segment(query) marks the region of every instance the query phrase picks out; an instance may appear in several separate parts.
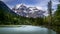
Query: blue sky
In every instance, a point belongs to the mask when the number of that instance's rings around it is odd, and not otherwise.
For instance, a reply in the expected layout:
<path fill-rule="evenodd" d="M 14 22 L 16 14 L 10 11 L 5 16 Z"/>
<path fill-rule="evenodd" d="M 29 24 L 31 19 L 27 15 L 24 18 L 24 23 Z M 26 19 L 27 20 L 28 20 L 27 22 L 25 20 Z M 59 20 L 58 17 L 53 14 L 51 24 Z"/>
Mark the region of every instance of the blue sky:
<path fill-rule="evenodd" d="M 29 6 L 32 6 L 37 7 L 43 10 L 47 11 L 47 3 L 50 1 L 48 0 L 1 0 L 3 1 L 11 8 L 18 4 L 22 4 L 21 3 L 25 4 Z M 53 7 L 51 7 L 55 10 L 56 10 L 58 2 L 58 0 L 52 0 L 53 3 L 52 4 Z"/>

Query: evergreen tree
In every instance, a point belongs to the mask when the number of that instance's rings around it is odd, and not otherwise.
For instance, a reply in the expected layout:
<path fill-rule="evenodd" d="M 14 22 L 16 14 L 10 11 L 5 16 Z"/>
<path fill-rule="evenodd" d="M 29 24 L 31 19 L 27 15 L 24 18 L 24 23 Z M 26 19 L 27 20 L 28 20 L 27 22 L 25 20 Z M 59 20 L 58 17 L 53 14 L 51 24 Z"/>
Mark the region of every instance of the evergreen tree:
<path fill-rule="evenodd" d="M 49 26 L 52 22 L 52 1 L 50 0 L 48 3 L 48 12 L 50 17 L 49 18 L 49 22 L 48 20 L 49 24 Z"/>
<path fill-rule="evenodd" d="M 54 15 L 55 21 L 54 21 L 56 25 L 60 25 L 60 4 L 57 5 L 57 10 L 56 10 Z M 60 2 L 60 1 L 59 0 L 59 2 Z"/>

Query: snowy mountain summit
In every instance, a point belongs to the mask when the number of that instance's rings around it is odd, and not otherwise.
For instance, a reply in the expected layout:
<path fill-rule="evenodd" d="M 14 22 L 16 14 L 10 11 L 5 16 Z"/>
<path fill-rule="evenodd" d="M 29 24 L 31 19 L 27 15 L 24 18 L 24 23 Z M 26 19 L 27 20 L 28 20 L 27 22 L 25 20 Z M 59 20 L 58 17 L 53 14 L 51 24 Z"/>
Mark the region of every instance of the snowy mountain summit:
<path fill-rule="evenodd" d="M 36 7 L 27 7 L 29 6 L 22 4 L 20 4 L 13 7 L 15 8 L 11 9 L 16 13 L 21 16 L 28 17 L 33 17 L 34 18 L 39 17 L 43 17 L 45 12 L 46 11 L 41 10 Z"/>

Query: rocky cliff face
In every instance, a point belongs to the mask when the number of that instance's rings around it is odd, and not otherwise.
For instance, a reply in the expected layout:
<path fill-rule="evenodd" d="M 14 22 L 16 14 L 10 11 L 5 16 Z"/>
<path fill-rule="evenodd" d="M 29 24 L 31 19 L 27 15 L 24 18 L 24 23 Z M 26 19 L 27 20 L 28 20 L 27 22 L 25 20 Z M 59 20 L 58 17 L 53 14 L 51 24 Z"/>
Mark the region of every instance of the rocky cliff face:
<path fill-rule="evenodd" d="M 43 17 L 44 15 L 42 14 L 46 13 L 44 11 L 39 9 L 36 7 L 28 7 L 23 4 L 21 4 L 14 6 L 14 8 L 12 10 L 19 15 L 27 17 L 33 17 L 34 18 L 39 17 Z"/>

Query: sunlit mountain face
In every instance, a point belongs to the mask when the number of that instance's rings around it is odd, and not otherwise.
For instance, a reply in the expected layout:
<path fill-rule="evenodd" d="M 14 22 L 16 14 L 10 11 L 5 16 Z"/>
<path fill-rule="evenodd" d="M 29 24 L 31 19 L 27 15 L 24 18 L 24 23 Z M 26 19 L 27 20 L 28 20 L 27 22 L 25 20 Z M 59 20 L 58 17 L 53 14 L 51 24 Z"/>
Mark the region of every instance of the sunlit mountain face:
<path fill-rule="evenodd" d="M 21 16 L 28 17 L 33 17 L 34 18 L 39 17 L 43 17 L 45 12 L 46 11 L 41 10 L 36 7 L 29 7 L 31 6 L 28 7 L 27 5 L 23 4 L 19 4 L 15 6 L 13 6 L 15 7 L 11 9 L 16 13 Z"/>
<path fill-rule="evenodd" d="M 29 7 L 31 6 L 28 7 L 27 5 L 23 4 L 19 4 L 13 7 L 12 10 L 7 6 L 6 5 L 4 2 L 0 1 L 0 5 L 1 3 L 0 7 L 2 7 L 2 9 L 3 9 L 11 13 L 15 14 L 26 17 L 33 17 L 34 18 L 39 17 L 43 17 L 45 12 L 46 11 L 41 10 L 36 7 Z M 6 9 L 4 9 L 4 8 L 5 8 Z"/>
<path fill-rule="evenodd" d="M 47 5 L 50 0 L 0 0 L 4 2 L 8 5 L 8 7 L 12 9 L 16 4 L 21 4 L 21 3 L 32 6 L 35 6 L 42 9 L 42 10 L 46 11 L 45 16 L 48 16 L 48 12 L 47 8 L 48 10 Z M 52 0 L 52 9 L 53 9 L 52 13 L 54 13 L 55 12 L 57 8 L 57 4 L 59 4 L 59 1 L 58 3 L 59 0 Z"/>

